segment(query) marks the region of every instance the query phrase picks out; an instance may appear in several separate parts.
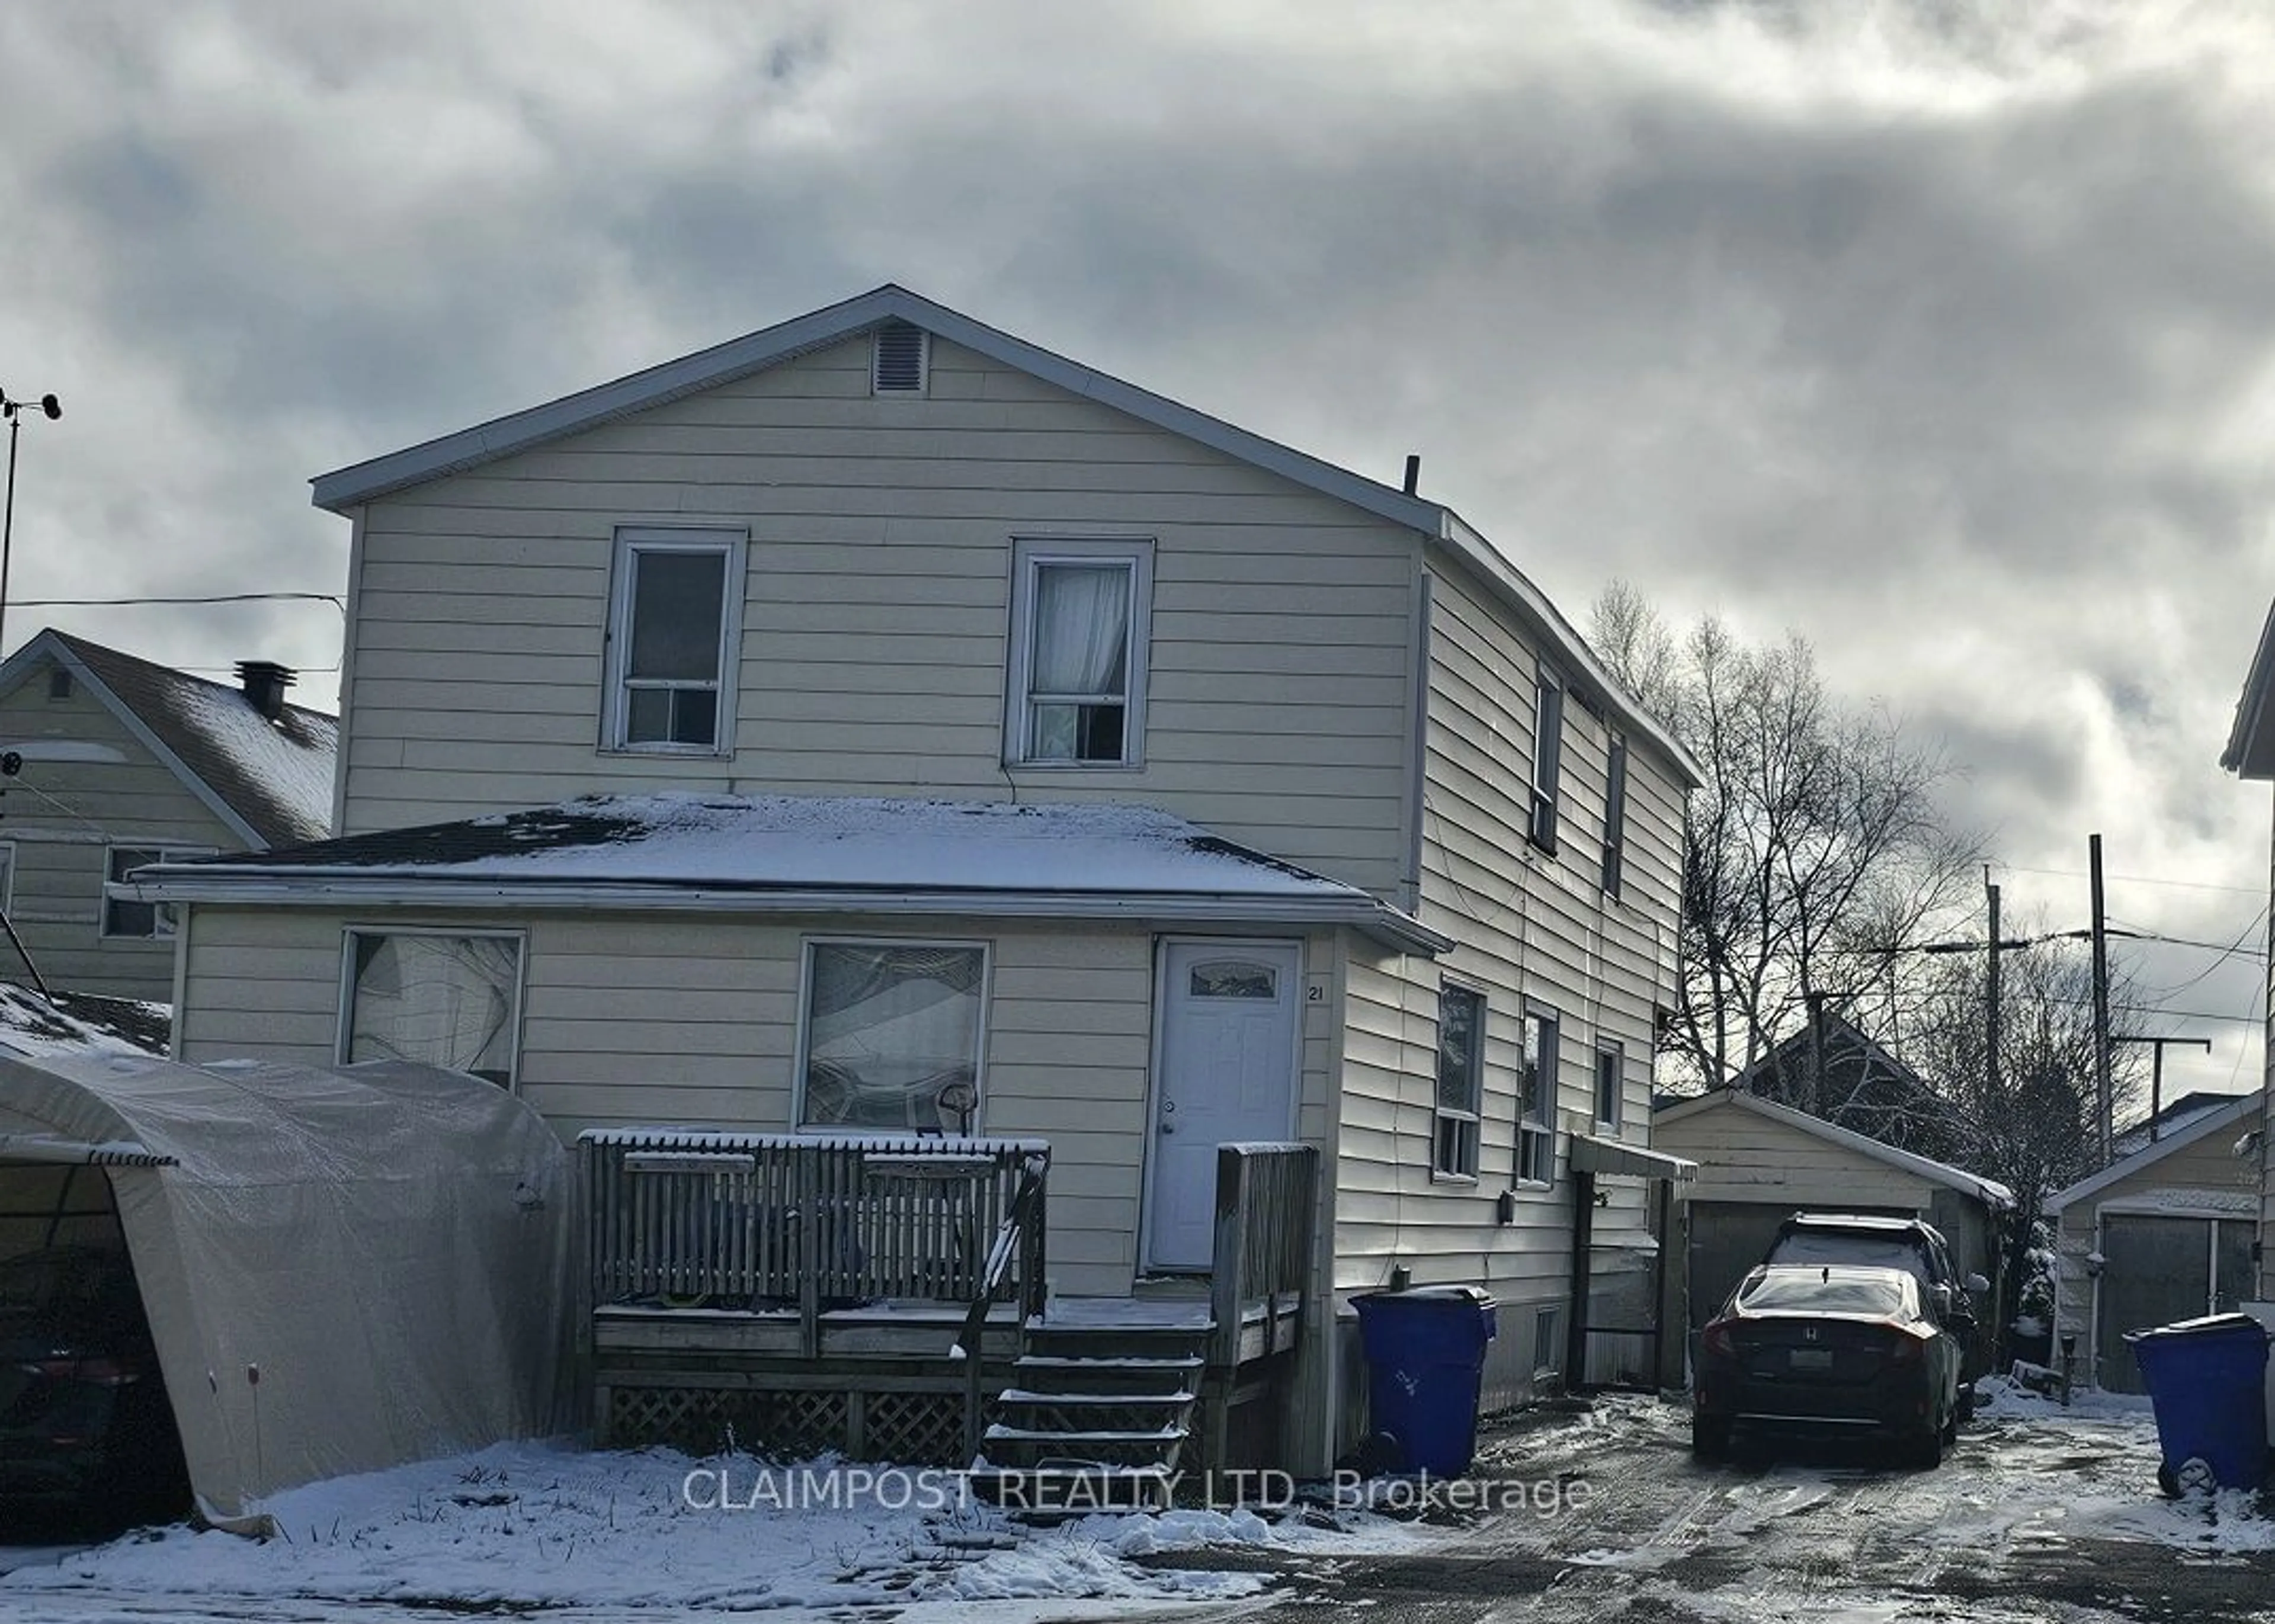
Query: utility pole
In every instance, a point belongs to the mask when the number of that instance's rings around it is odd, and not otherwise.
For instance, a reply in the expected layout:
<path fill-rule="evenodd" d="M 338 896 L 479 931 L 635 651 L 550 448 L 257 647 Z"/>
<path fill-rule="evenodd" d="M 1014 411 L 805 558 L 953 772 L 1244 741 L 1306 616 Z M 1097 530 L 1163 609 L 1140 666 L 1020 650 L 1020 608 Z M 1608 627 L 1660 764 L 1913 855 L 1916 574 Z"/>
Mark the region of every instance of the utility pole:
<path fill-rule="evenodd" d="M 1986 863 L 1984 869 L 1988 910 L 1987 1007 L 1985 1098 L 1996 1108 L 1999 1097 L 2000 1069 L 2000 888 L 1989 880 L 1990 868 Z"/>
<path fill-rule="evenodd" d="M 2097 832 L 2090 836 L 2090 931 L 2094 1053 L 2100 1166 L 2106 1167 L 2112 1159 L 2112 1105 L 2105 925 L 2101 835 Z"/>
<path fill-rule="evenodd" d="M 2149 1138 L 2151 1144 L 2160 1138 L 2158 1119 L 2162 1106 L 2162 1074 L 2163 1054 L 2167 1045 L 2184 1044 L 2200 1047 L 2208 1054 L 2213 1049 L 2211 1039 L 2173 1036 L 2120 1035 L 2112 1037 L 2112 1042 L 2148 1044 L 2152 1046 L 2151 1108 L 2149 1119 Z"/>

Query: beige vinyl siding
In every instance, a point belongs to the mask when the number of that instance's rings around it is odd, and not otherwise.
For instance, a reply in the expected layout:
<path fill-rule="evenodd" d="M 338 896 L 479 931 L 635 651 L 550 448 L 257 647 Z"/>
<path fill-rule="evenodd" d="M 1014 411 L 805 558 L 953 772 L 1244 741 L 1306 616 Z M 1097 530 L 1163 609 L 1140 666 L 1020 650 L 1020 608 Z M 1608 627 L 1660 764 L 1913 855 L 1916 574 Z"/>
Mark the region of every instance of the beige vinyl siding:
<path fill-rule="evenodd" d="M 525 930 L 527 938 L 518 1091 L 567 1137 L 587 1127 L 663 1123 L 777 1132 L 790 1129 L 803 941 L 813 936 L 984 941 L 988 947 L 990 982 L 979 1132 L 1051 1141 L 1050 1258 L 1060 1288 L 1073 1294 L 1127 1292 L 1136 1270 L 1153 1055 L 1155 937 L 1145 931 L 963 920 L 767 919 L 626 914 L 575 918 L 234 908 L 208 903 L 192 914 L 181 1057 L 330 1061 L 336 1053 L 343 939 L 345 929 Z M 1306 1138 L 1323 1144 L 1335 1042 L 1330 1001 L 1306 1006 L 1301 1121 Z M 1334 940 L 1322 935 L 1306 947 L 1312 974 L 1331 974 Z"/>
<path fill-rule="evenodd" d="M 64 699 L 49 699 L 48 673 L 40 669 L 0 699 L 0 744 L 27 752 L 23 771 L 16 779 L 0 779 L 0 839 L 15 848 L 9 915 L 42 974 L 52 987 L 165 1002 L 172 999 L 174 945 L 170 939 L 104 938 L 101 933 L 109 845 L 242 850 L 244 840 L 222 821 L 81 683 Z M 117 757 L 107 761 L 52 760 L 36 747 L 43 743 L 90 746 Z M 1 978 L 26 979 L 20 956 L 3 941 Z"/>
<path fill-rule="evenodd" d="M 1138 800 L 1161 806 L 1227 835 L 1389 895 L 1400 875 L 1411 660 L 1409 599 L 1418 538 L 1312 491 L 938 341 L 929 399 L 870 399 L 865 337 L 366 508 L 359 529 L 344 827 L 349 834 L 540 803 L 596 790 L 671 787 L 756 793 L 933 794 L 976 798 Z M 1003 767 L 1013 543 L 1016 537 L 1151 537 L 1154 561 L 1145 765 L 1137 770 Z M 728 759 L 603 753 L 597 748 L 613 533 L 622 525 L 744 528 L 751 537 L 733 755 Z"/>
<path fill-rule="evenodd" d="M 1737 1107 L 1709 1107 L 1674 1122 L 1663 1115 L 1653 1124 L 1653 1147 L 1700 1163 L 1700 1173 L 1684 1191 L 1694 1204 L 1718 1201 L 1782 1204 L 1796 1208 L 1898 1208 L 1925 1213 L 1939 1186 L 1925 1178 L 1792 1126 Z"/>

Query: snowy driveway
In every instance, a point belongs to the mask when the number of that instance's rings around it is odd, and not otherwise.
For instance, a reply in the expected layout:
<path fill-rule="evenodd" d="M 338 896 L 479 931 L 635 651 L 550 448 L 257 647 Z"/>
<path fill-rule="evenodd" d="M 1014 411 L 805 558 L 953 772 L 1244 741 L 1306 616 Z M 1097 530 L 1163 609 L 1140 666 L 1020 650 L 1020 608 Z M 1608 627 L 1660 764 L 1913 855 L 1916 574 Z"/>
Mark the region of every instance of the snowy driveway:
<path fill-rule="evenodd" d="M 840 1504 L 790 1505 L 799 1485 L 740 1462 L 700 1464 L 660 1453 L 597 1454 L 526 1445 L 293 1492 L 276 1507 L 285 1536 L 264 1544 L 176 1529 L 31 1564 L 0 1577 L 0 1617 L 13 1624 L 310 1620 L 386 1624 L 479 1613 L 537 1616 L 550 1624 L 653 1624 L 735 1613 L 913 1624 L 996 1624 L 1196 1613 L 1217 1619 L 1311 1620 L 1327 1608 L 1362 1606 L 1369 1624 L 1478 1624 L 1490 1620 L 1692 1621 L 1696 1624 L 1979 1620 L 2001 1624 L 2211 1624 L 2275 1619 L 2275 1530 L 2239 1492 L 2211 1502 L 2168 1502 L 2156 1493 L 2154 1427 L 2140 1409 L 2058 1407 L 2002 1394 L 1939 1471 L 1916 1473 L 1836 1457 L 1702 1468 L 1688 1456 L 1686 1410 L 1652 1399 L 1607 1397 L 1583 1413 L 1533 1416 L 1492 1432 L 1462 1507 L 1420 1522 L 1320 1507 L 1276 1517 L 1197 1509 L 1025 1530 L 986 1506 L 922 1503 L 939 1483 L 874 1484 Z"/>
<path fill-rule="evenodd" d="M 2165 1501 L 2155 1489 L 2156 1434 L 2145 1409 L 2105 1405 L 2066 1411 L 2032 1397 L 2000 1394 L 1939 1471 L 1888 1469 L 1863 1456 L 1827 1454 L 1704 1467 L 1689 1458 L 1687 1409 L 1646 1398 L 1606 1398 L 1586 1414 L 1523 1423 L 1490 1439 L 1478 1469 L 1566 1491 L 1528 1497 L 1549 1510 L 1504 1511 L 1474 1522 L 1457 1548 L 1403 1557 L 1289 1560 L 1269 1619 L 1312 1617 L 1322 1605 L 1363 1603 L 1372 1624 L 1468 1624 L 1473 1620 L 1697 1620 L 1736 1624 L 1797 1620 L 1885 1624 L 1908 1620 L 2086 1624 L 2121 1619 L 2194 1624 L 2275 1620 L 2275 1530 L 2241 1492 L 2193 1504 Z"/>

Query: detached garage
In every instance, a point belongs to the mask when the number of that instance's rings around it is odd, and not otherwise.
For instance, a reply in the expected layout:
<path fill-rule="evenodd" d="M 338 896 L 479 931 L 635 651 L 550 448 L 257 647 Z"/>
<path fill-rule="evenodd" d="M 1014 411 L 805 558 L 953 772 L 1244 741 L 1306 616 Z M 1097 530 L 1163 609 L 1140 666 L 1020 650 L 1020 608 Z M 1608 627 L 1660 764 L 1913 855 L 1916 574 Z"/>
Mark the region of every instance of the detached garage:
<path fill-rule="evenodd" d="M 1727 1088 L 1661 1106 L 1652 1114 L 1652 1147 L 1698 1163 L 1698 1175 L 1688 1188 L 1687 1281 L 1691 1329 L 1701 1327 L 1770 1246 L 1780 1220 L 1799 1210 L 1921 1218 L 1942 1231 L 1960 1273 L 1982 1273 L 1998 1289 L 2001 1267 L 1999 1215 L 2014 1206 L 2012 1193 L 2001 1183 L 1886 1144 L 1740 1090 Z"/>
<path fill-rule="evenodd" d="M 0 1065 L 0 1259 L 56 1246 L 125 1242 L 200 1511 L 216 1522 L 258 1515 L 264 1497 L 298 1484 L 554 1431 L 562 1422 L 570 1159 L 542 1120 L 504 1091 L 462 1073 L 394 1061 L 336 1068 L 240 1062 L 192 1066 L 154 1058 L 90 1055 Z"/>
<path fill-rule="evenodd" d="M 2259 1169 L 2252 1135 L 2264 1121 L 2265 1096 L 2262 1090 L 2211 1111 L 2051 1198 L 2047 1209 L 2059 1221 L 2055 1308 L 2057 1334 L 2075 1337 L 2078 1379 L 2110 1391 L 2141 1394 L 2145 1387 L 2123 1333 L 2234 1310 L 2254 1296 L 2254 1247 L 2259 1204 Z"/>

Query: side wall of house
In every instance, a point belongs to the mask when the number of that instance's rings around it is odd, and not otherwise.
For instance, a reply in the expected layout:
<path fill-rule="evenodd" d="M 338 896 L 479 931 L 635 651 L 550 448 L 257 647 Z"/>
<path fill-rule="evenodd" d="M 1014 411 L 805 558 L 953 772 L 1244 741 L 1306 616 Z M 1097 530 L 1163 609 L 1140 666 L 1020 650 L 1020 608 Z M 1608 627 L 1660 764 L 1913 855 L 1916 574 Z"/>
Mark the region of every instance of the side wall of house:
<path fill-rule="evenodd" d="M 208 904 L 192 910 L 187 922 L 185 1018 L 177 1035 L 178 1055 L 191 1061 L 234 1057 L 330 1061 L 336 1054 L 344 933 L 348 928 L 510 929 L 525 940 L 518 1091 L 568 1138 L 585 1128 L 661 1123 L 779 1133 L 791 1129 L 804 940 L 813 935 L 984 942 L 989 955 L 979 1133 L 1047 1139 L 1053 1146 L 1048 1251 L 1056 1288 L 1071 1295 L 1127 1294 L 1136 1272 L 1145 1152 L 1150 1144 L 1156 936 L 1145 930 L 960 919 L 759 919 L 718 916 L 412 915 L 397 910 L 255 910 Z M 1299 1134 L 1325 1151 L 1330 1129 L 1329 1089 L 1336 1047 L 1331 999 L 1305 1004 Z M 1307 978 L 1332 987 L 1336 938 L 1321 933 L 1304 942 Z"/>
<path fill-rule="evenodd" d="M 700 790 L 1146 802 L 1225 835 L 1390 896 L 1404 866 L 1410 587 L 1417 534 L 942 341 L 933 343 L 928 398 L 872 398 L 865 336 L 562 442 L 380 500 L 362 510 L 354 568 L 344 831 L 351 834 L 609 791 Z M 1016 539 L 1150 538 L 1154 558 L 1143 767 L 1132 769 L 1004 766 L 1005 699 Z M 714 526 L 748 533 L 734 752 L 729 759 L 605 752 L 599 749 L 613 536 L 622 525 Z"/>
<path fill-rule="evenodd" d="M 1607 772 L 1613 725 L 1569 691 L 1562 723 L 1559 840 L 1553 854 L 1529 842 L 1538 638 L 1476 577 L 1434 553 L 1431 568 L 1426 737 L 1420 849 L 1424 919 L 1458 944 L 1436 963 L 1416 956 L 1352 967 L 1336 1223 L 1337 1283 L 1345 1292 L 1380 1286 L 1402 1265 L 1416 1280 L 1482 1283 L 1497 1296 L 1499 1334 L 1487 1356 L 1485 1403 L 1497 1408 L 1533 1397 L 1535 1372 L 1562 1369 L 1570 1320 L 1574 1187 L 1567 1160 L 1574 1132 L 1647 1144 L 1656 1011 L 1670 987 L 1682 799 L 1672 768 L 1630 738 L 1621 888 L 1616 898 L 1603 888 Z M 1452 979 L 1485 997 L 1482 1107 L 1477 1177 L 1454 1178 L 1432 1171 L 1440 987 Z M 1644 1182 L 1614 1177 L 1599 1186 L 1607 1205 L 1594 1213 L 1591 1320 L 1634 1324 L 1645 1311 L 1651 1253 Z M 1543 1185 L 1517 1178 L 1523 1019 L 1532 1010 L 1553 1014 L 1559 1031 L 1555 1181 Z M 1594 1065 L 1600 1044 L 1619 1045 L 1623 1083 L 1618 1124 L 1596 1122 Z"/>
<path fill-rule="evenodd" d="M 166 937 L 104 935 L 104 887 L 110 847 L 180 847 L 206 850 L 241 850 L 245 843 L 155 757 L 95 695 L 76 682 L 64 697 L 52 697 L 46 672 L 38 671 L 0 699 L 0 743 L 26 757 L 19 776 L 0 780 L 0 842 L 11 857 L 7 892 L 0 899 L 42 975 L 56 988 L 166 1002 L 173 998 L 173 943 Z M 13 949 L 0 942 L 11 979 L 24 975 Z"/>

